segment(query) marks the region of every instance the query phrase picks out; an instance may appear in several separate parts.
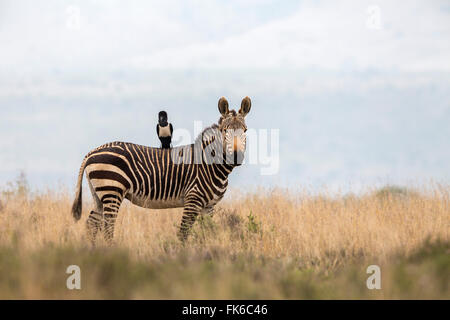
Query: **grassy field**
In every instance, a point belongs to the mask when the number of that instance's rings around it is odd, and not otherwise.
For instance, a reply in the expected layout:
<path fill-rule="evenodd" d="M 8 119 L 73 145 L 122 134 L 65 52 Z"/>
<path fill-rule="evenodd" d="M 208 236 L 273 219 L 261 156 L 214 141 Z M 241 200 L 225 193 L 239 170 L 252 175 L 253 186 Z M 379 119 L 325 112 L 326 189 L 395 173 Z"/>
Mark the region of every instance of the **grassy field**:
<path fill-rule="evenodd" d="M 115 236 L 115 243 L 111 248 L 100 240 L 95 248 L 90 246 L 86 238 L 84 222 L 90 209 L 89 199 L 84 203 L 82 221 L 75 223 L 70 213 L 73 194 L 66 191 L 30 193 L 24 181 L 4 187 L 0 199 L 0 298 L 51 299 L 340 299 L 398 299 L 450 299 L 450 243 L 449 234 L 450 224 L 449 187 L 433 185 L 415 191 L 393 187 L 369 191 L 359 196 L 313 195 L 306 192 L 289 193 L 285 189 L 246 194 L 233 190 L 231 199 L 220 204 L 213 218 L 206 217 L 198 221 L 188 243 L 182 245 L 175 236 L 181 217 L 182 209 L 164 210 L 144 210 L 127 203 L 120 211 Z M 66 285 L 66 267 L 77 264 L 81 269 L 81 290 L 67 290 Z M 369 290 L 366 286 L 367 275 L 366 270 L 369 265 L 378 265 L 381 269 L 381 290 Z"/>

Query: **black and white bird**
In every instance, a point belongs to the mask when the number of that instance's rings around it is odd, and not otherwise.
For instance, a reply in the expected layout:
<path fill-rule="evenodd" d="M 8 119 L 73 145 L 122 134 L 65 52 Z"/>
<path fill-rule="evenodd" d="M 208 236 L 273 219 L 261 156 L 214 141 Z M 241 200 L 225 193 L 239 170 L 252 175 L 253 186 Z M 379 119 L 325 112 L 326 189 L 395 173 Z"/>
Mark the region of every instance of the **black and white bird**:
<path fill-rule="evenodd" d="M 160 111 L 159 114 L 158 119 L 158 123 L 156 128 L 157 134 L 161 142 L 161 148 L 166 149 L 172 148 L 171 147 L 171 142 L 173 130 L 173 127 L 171 123 L 168 123 L 168 119 L 167 112 L 163 111 Z"/>

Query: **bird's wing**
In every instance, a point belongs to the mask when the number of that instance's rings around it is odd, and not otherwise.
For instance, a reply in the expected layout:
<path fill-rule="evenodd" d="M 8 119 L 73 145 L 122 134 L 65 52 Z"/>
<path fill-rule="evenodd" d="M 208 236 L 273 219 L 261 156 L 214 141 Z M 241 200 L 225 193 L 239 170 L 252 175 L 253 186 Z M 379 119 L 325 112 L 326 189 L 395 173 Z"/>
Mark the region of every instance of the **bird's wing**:
<path fill-rule="evenodd" d="M 170 124 L 170 129 L 171 137 L 173 132 L 173 127 L 171 123 Z"/>
<path fill-rule="evenodd" d="M 157 123 L 156 127 L 156 131 L 159 138 L 159 126 Z"/>

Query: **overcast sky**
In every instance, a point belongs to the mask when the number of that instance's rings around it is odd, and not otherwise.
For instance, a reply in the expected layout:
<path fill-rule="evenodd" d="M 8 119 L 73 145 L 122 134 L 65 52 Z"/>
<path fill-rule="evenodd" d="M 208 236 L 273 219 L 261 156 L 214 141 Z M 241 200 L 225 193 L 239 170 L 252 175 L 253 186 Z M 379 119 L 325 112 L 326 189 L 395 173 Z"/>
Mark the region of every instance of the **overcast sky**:
<path fill-rule="evenodd" d="M 34 187 L 74 184 L 82 158 L 91 149 L 108 141 L 121 140 L 156 146 L 158 142 L 154 130 L 158 110 L 166 109 L 175 128 L 194 130 L 194 121 L 202 121 L 205 126 L 218 121 L 217 100 L 222 96 L 227 97 L 232 107 L 238 107 L 242 98 L 248 95 L 252 98 L 253 106 L 247 120 L 249 127 L 256 129 L 279 129 L 279 173 L 268 176 L 260 175 L 262 164 L 242 166 L 231 177 L 231 186 L 245 187 L 256 184 L 263 186 L 318 187 L 325 185 L 335 188 L 358 190 L 361 186 L 390 183 L 402 184 L 432 180 L 448 183 L 450 177 L 450 2 L 446 1 L 199 1 L 122 1 L 0 0 L 0 186 L 11 180 L 23 169 Z"/>

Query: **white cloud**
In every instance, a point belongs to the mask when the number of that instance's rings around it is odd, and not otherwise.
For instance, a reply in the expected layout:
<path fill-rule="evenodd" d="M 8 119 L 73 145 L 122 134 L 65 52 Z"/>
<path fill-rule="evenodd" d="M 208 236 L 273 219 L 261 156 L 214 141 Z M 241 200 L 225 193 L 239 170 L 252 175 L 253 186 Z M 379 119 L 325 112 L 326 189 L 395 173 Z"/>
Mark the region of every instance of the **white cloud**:
<path fill-rule="evenodd" d="M 202 1 L 141 2 L 130 4 L 125 1 L 104 2 L 100 1 L 75 1 L 70 4 L 81 8 L 81 30 L 66 29 L 67 2 L 50 1 L 38 6 L 34 1 L 6 2 L 0 25 L 0 43 L 5 44 L 0 52 L 0 96 L 41 95 L 70 98 L 79 95 L 96 97 L 150 94 L 183 94 L 223 89 L 237 84 L 242 88 L 256 93 L 261 91 L 314 93 L 357 89 L 361 90 L 388 85 L 396 87 L 414 87 L 432 83 L 442 84 L 443 74 L 450 71 L 450 10 L 443 10 L 444 2 L 405 1 L 378 1 L 383 24 L 381 30 L 370 30 L 366 26 L 368 2 L 350 1 L 301 2 L 299 6 L 266 2 L 255 4 L 254 1 L 225 3 L 208 1 L 204 6 Z M 372 72 L 371 76 L 361 79 L 361 72 Z M 278 7 L 286 7 L 279 13 L 270 14 Z M 192 78 L 191 70 L 198 73 Z"/>
<path fill-rule="evenodd" d="M 69 4 L 80 7 L 81 25 L 79 30 L 67 29 L 67 3 L 59 1 L 48 1 L 41 3 L 21 0 L 6 3 L 1 17 L 0 30 L 0 41 L 2 48 L 0 55 L 0 68 L 12 72 L 42 74 L 55 69 L 64 72 L 83 69 L 88 70 L 104 70 L 125 69 L 133 65 L 136 69 L 147 68 L 217 68 L 308 68 L 313 67 L 330 70 L 393 69 L 407 71 L 450 71 L 450 14 L 443 1 L 376 1 L 381 10 L 382 30 L 371 30 L 366 27 L 368 1 L 327 1 L 323 2 L 305 1 L 298 6 L 274 3 L 233 2 L 229 3 L 193 1 L 187 3 L 175 0 L 167 2 L 145 1 L 141 2 L 113 1 L 74 1 Z M 275 15 L 277 7 L 292 8 Z M 270 10 L 274 11 L 273 17 L 265 18 Z"/>
<path fill-rule="evenodd" d="M 289 16 L 256 27 L 244 33 L 213 41 L 194 43 L 174 48 L 169 48 L 147 55 L 133 57 L 128 60 L 133 67 L 140 68 L 233 68 L 237 69 L 248 68 L 305 68 L 316 67 L 321 69 L 338 70 L 354 69 L 361 70 L 369 69 L 415 71 L 450 71 L 450 43 L 446 40 L 450 34 L 450 24 L 449 13 L 442 10 L 437 3 L 425 2 L 397 2 L 380 1 L 379 5 L 383 19 L 383 29 L 374 31 L 366 28 L 367 6 L 362 2 L 348 1 L 330 2 L 315 5 L 309 2 L 299 7 L 298 11 Z"/>

